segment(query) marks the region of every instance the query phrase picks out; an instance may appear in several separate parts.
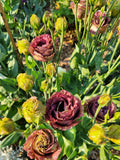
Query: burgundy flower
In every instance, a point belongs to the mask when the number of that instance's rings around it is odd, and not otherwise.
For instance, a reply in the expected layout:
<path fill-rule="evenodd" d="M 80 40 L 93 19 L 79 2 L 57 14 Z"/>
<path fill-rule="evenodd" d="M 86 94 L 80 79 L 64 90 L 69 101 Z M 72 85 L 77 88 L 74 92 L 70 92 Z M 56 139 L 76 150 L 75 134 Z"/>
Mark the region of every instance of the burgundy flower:
<path fill-rule="evenodd" d="M 63 90 L 59 91 L 61 92 L 55 92 L 47 102 L 46 105 L 46 112 L 45 117 L 46 121 L 50 120 L 50 125 L 55 129 L 57 128 L 61 130 L 65 130 L 69 129 L 74 126 L 78 124 L 79 122 L 80 121 L 75 121 L 83 115 L 82 110 L 83 112 L 83 106 L 82 108 L 81 102 L 78 98 L 74 97 L 70 92 Z"/>
<path fill-rule="evenodd" d="M 41 61 L 45 62 L 52 59 L 54 56 L 53 49 L 53 45 L 52 38 L 51 36 L 47 34 L 43 34 L 43 35 L 38 36 L 33 39 L 29 47 L 29 51 L 35 60 Z"/>
<path fill-rule="evenodd" d="M 116 107 L 114 103 L 111 103 L 111 104 L 102 108 L 101 109 L 98 114 L 96 118 L 97 121 L 99 122 L 103 122 L 105 118 L 105 114 L 106 116 L 108 109 L 109 111 L 109 119 L 111 119 L 113 117 L 116 110 Z M 90 117 L 94 117 L 94 116 L 99 105 L 98 102 L 98 100 L 100 96 L 97 96 L 87 101 L 85 105 L 87 107 L 87 111 L 88 115 L 92 116 Z"/>
<path fill-rule="evenodd" d="M 24 150 L 27 151 L 27 156 L 31 158 L 31 159 L 40 160 L 57 160 L 58 157 L 61 151 L 61 149 L 58 143 L 51 130 L 49 129 L 40 129 L 42 130 L 37 130 L 32 133 L 27 139 L 24 145 Z"/>
<path fill-rule="evenodd" d="M 79 4 L 78 2 L 77 11 L 77 17 L 78 19 L 83 18 L 84 14 L 85 14 L 86 4 L 86 0 L 80 0 Z M 72 2 L 71 1 L 69 9 L 70 8 L 71 8 L 73 12 L 74 16 L 75 14 L 75 4 L 76 3 Z"/>
<path fill-rule="evenodd" d="M 105 11 L 102 13 L 101 12 L 99 9 L 97 12 L 96 11 L 91 22 L 90 32 L 93 34 L 95 34 L 101 22 L 104 18 L 106 16 L 106 12 Z M 103 22 L 98 32 L 98 35 L 100 33 L 104 33 L 108 26 L 110 21 L 110 18 L 106 17 L 106 18 Z M 102 16 L 101 18 L 101 13 L 102 15 Z"/>

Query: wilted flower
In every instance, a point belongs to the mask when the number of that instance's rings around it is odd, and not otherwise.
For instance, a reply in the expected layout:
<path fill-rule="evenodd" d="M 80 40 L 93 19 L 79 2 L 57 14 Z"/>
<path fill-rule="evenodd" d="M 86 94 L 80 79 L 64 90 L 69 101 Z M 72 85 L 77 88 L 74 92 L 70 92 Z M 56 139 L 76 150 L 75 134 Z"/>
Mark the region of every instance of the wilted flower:
<path fill-rule="evenodd" d="M 96 11 L 91 22 L 91 25 L 90 30 L 91 34 L 95 34 L 96 33 L 101 22 L 104 18 L 106 16 L 106 12 L 104 10 L 103 14 L 99 9 L 97 12 Z M 110 20 L 108 17 L 108 15 L 102 24 L 98 32 L 98 35 L 100 33 L 104 33 L 107 28 L 109 24 Z"/>
<path fill-rule="evenodd" d="M 67 21 L 65 17 L 61 17 L 57 18 L 57 19 L 55 23 L 55 27 L 56 31 L 62 31 L 62 28 L 64 24 L 64 30 L 68 29 L 67 28 Z"/>
<path fill-rule="evenodd" d="M 50 121 L 50 125 L 55 129 L 57 128 L 61 130 L 65 130 L 69 129 L 74 126 L 78 124 L 79 122 L 80 121 L 75 121 L 83 115 L 82 110 L 83 112 L 83 106 L 82 108 L 81 102 L 78 98 L 74 97 L 70 92 L 63 90 L 59 91 L 61 92 L 55 92 L 48 100 L 46 104 L 46 112 L 45 117 L 46 121 Z"/>
<path fill-rule="evenodd" d="M 52 77 L 55 73 L 56 72 L 55 67 L 53 64 L 54 63 L 50 63 L 46 65 L 45 71 L 48 76 Z"/>
<path fill-rule="evenodd" d="M 9 118 L 4 117 L 6 118 L 4 118 L 1 120 L 0 121 L 0 135 L 7 135 L 14 131 L 15 129 L 15 125 L 13 120 Z"/>
<path fill-rule="evenodd" d="M 79 4 L 78 2 L 77 13 L 77 18 L 79 19 L 83 18 L 84 14 L 85 14 L 86 4 L 86 0 L 80 0 Z M 74 16 L 75 14 L 75 4 L 76 3 L 72 2 L 71 1 L 69 9 L 70 8 L 71 8 L 73 12 Z"/>
<path fill-rule="evenodd" d="M 34 30 L 38 30 L 40 26 L 40 20 L 38 16 L 34 14 L 32 14 L 32 16 L 30 18 L 30 23 Z"/>
<path fill-rule="evenodd" d="M 23 40 L 18 40 L 17 45 L 19 52 L 19 53 L 23 54 L 22 53 L 25 55 L 28 55 L 29 53 L 28 48 L 29 50 L 29 43 L 27 39 L 21 39 Z"/>
<path fill-rule="evenodd" d="M 44 116 L 46 107 L 43 105 L 41 101 L 37 100 L 37 97 L 34 96 L 30 98 L 23 103 L 22 108 L 22 112 L 25 119 L 28 123 L 32 123 L 33 122 L 37 123 L 42 120 L 43 116 Z"/>
<path fill-rule="evenodd" d="M 116 17 L 120 12 L 120 0 L 116 0 L 111 10 L 111 15 L 112 17 Z"/>
<path fill-rule="evenodd" d="M 28 91 L 32 89 L 34 85 L 34 79 L 32 75 L 28 75 L 25 73 L 20 73 L 17 77 L 18 86 L 25 91 Z"/>
<path fill-rule="evenodd" d="M 98 144 L 102 144 L 100 143 L 104 142 L 105 135 L 104 130 L 99 124 L 96 124 L 93 126 L 92 127 L 89 131 L 88 133 L 89 135 L 88 134 L 90 141 L 91 139 L 94 143 Z"/>
<path fill-rule="evenodd" d="M 40 160 L 57 160 L 58 157 L 61 151 L 61 149 L 58 143 L 56 138 L 54 136 L 51 130 L 49 129 L 39 129 L 41 130 L 37 130 L 32 133 L 27 139 L 24 145 L 24 150 L 27 151 L 27 156 L 31 158 L 31 159 Z"/>
<path fill-rule="evenodd" d="M 97 121 L 102 122 L 104 121 L 105 117 L 105 116 L 109 110 L 109 119 L 111 119 L 113 117 L 116 110 L 116 107 L 114 103 L 112 101 L 111 104 L 107 105 L 106 105 L 103 107 L 101 109 L 98 114 L 96 118 Z M 101 96 L 97 96 L 87 101 L 85 105 L 87 108 L 87 112 L 91 117 L 95 117 L 94 116 L 99 105 L 98 101 L 100 97 Z"/>
<path fill-rule="evenodd" d="M 53 53 L 53 45 L 52 38 L 51 36 L 47 34 L 43 34 L 43 35 L 38 36 L 34 38 L 30 44 L 29 49 L 30 52 L 34 59 L 36 60 L 45 62 L 52 59 L 53 58 L 55 53 Z"/>
<path fill-rule="evenodd" d="M 116 144 L 120 145 L 120 125 L 115 124 L 111 125 L 108 129 L 108 139 Z"/>

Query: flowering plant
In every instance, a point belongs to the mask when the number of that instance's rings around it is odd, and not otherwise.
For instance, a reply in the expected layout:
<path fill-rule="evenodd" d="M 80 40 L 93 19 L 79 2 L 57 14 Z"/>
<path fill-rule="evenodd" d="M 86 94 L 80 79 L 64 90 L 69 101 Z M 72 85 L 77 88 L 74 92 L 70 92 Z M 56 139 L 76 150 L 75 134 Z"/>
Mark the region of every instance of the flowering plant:
<path fill-rule="evenodd" d="M 115 151 L 119 151 L 120 139 L 119 133 L 120 113 L 120 70 L 119 72 L 120 60 L 119 50 L 120 48 L 120 37 L 119 33 L 120 27 L 120 13 L 118 7 L 119 3 L 114 0 L 110 1 L 77 0 L 71 1 L 62 1 L 58 0 L 55 6 L 60 7 L 58 15 L 54 10 L 54 3 L 45 1 L 34 1 L 30 0 L 19 3 L 13 2 L 13 12 L 7 13 L 8 22 L 14 22 L 10 25 L 12 32 L 7 28 L 7 30 L 10 35 L 10 39 L 4 28 L 4 24 L 1 24 L 0 37 L 0 103 L 0 141 L 1 139 L 0 148 L 16 143 L 19 147 L 21 145 L 28 158 L 38 160 L 62 160 L 85 159 L 92 159 L 92 154 L 96 148 L 98 151 L 99 159 L 119 159 L 119 154 Z M 61 66 L 61 59 L 70 51 L 68 66 Z M 5 10 L 0 9 L 3 17 L 4 12 L 9 4 L 3 1 L 0 5 Z M 65 43 L 66 38 L 69 33 L 69 43 L 73 47 Z M 11 21 L 10 20 L 10 13 L 17 13 Z M 76 22 L 71 24 L 69 20 L 71 15 L 74 22 Z M 63 15 L 64 5 L 66 4 L 67 10 Z M 46 7 L 44 14 L 40 7 Z M 74 38 L 71 34 L 71 27 L 74 31 Z M 64 48 L 68 45 L 67 52 Z M 53 8 L 47 11 L 49 6 Z M 5 25 L 8 26 L 6 18 Z M 113 11 L 118 13 L 113 15 Z M 15 12 L 16 6 L 19 6 Z M 68 11 L 69 14 L 64 14 Z M 13 32 L 13 39 L 11 37 Z M 61 13 L 62 6 L 63 9 Z"/>

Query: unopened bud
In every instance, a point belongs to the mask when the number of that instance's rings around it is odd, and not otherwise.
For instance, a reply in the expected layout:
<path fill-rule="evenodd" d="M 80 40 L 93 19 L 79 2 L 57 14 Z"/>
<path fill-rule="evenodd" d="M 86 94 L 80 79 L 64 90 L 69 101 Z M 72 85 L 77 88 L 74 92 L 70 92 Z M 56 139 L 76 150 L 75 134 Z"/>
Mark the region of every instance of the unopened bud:
<path fill-rule="evenodd" d="M 54 66 L 53 63 L 50 63 L 46 65 L 46 67 L 45 71 L 48 76 L 52 77 L 55 73 L 56 71 Z"/>
<path fill-rule="evenodd" d="M 15 127 L 14 121 L 12 119 L 8 118 L 4 117 L 6 118 L 4 118 L 1 120 L 0 121 L 0 135 L 7 135 L 14 131 Z"/>
<path fill-rule="evenodd" d="M 65 17 L 60 17 L 59 19 L 58 17 L 55 23 L 55 27 L 56 31 L 62 31 L 62 28 L 64 24 L 64 30 L 68 29 L 67 28 L 67 21 Z"/>
<path fill-rule="evenodd" d="M 34 14 L 30 17 L 30 23 L 32 27 L 34 30 L 38 30 L 40 26 L 40 20 L 38 16 Z"/>
<path fill-rule="evenodd" d="M 104 94 L 100 96 L 98 101 L 99 105 L 104 106 L 110 105 L 109 104 L 111 100 L 110 96 L 106 94 Z"/>
<path fill-rule="evenodd" d="M 94 143 L 99 144 L 103 143 L 104 141 L 105 134 L 103 128 L 98 124 L 96 124 L 90 129 L 88 135 L 89 133 L 89 139 L 93 141 Z"/>
<path fill-rule="evenodd" d="M 23 40 L 18 40 L 17 45 L 19 52 L 20 54 L 24 53 L 22 54 L 27 55 L 29 54 L 28 48 L 29 50 L 29 44 L 30 44 L 27 39 L 21 39 Z"/>
<path fill-rule="evenodd" d="M 32 89 L 34 85 L 34 79 L 32 75 L 28 75 L 25 73 L 20 73 L 17 77 L 18 86 L 25 91 L 28 91 Z"/>

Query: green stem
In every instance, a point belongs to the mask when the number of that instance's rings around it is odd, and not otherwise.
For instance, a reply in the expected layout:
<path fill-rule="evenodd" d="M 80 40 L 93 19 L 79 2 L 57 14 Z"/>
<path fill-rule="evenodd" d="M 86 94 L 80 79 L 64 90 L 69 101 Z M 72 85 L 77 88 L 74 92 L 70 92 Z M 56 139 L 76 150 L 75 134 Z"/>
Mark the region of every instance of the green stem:
<path fill-rule="evenodd" d="M 100 83 L 99 83 L 93 92 L 92 95 L 94 95 L 96 91 L 97 91 L 100 86 Z"/>
<path fill-rule="evenodd" d="M 81 42 L 83 41 L 85 35 L 87 24 L 87 18 L 88 8 L 88 4 L 89 0 L 87 0 L 86 3 L 85 18 L 84 23 L 84 29 Z"/>
<path fill-rule="evenodd" d="M 77 11 L 78 3 L 76 3 L 75 6 L 75 22 L 76 32 L 77 38 L 79 41 L 79 34 L 78 30 L 77 17 Z"/>
<path fill-rule="evenodd" d="M 102 107 L 103 106 L 99 105 L 96 111 L 93 119 L 93 123 L 95 123 L 95 120 L 98 114 Z"/>
<path fill-rule="evenodd" d="M 110 69 L 111 64 L 114 57 L 117 49 L 119 45 L 120 41 L 120 37 L 117 42 L 114 50 L 110 60 L 108 68 Z"/>
<path fill-rule="evenodd" d="M 56 50 L 54 37 L 52 29 L 50 29 L 51 36 L 52 38 L 54 51 L 56 56 L 58 56 L 56 54 Z"/>
<path fill-rule="evenodd" d="M 97 80 L 97 78 L 93 80 L 88 86 L 85 90 L 83 94 L 87 94 L 86 93 Z"/>
<path fill-rule="evenodd" d="M 119 59 L 120 59 L 120 55 L 119 55 L 113 64 L 111 68 L 112 69 L 117 67 L 115 66 Z M 117 63 L 117 65 L 118 65 L 118 64 Z"/>

